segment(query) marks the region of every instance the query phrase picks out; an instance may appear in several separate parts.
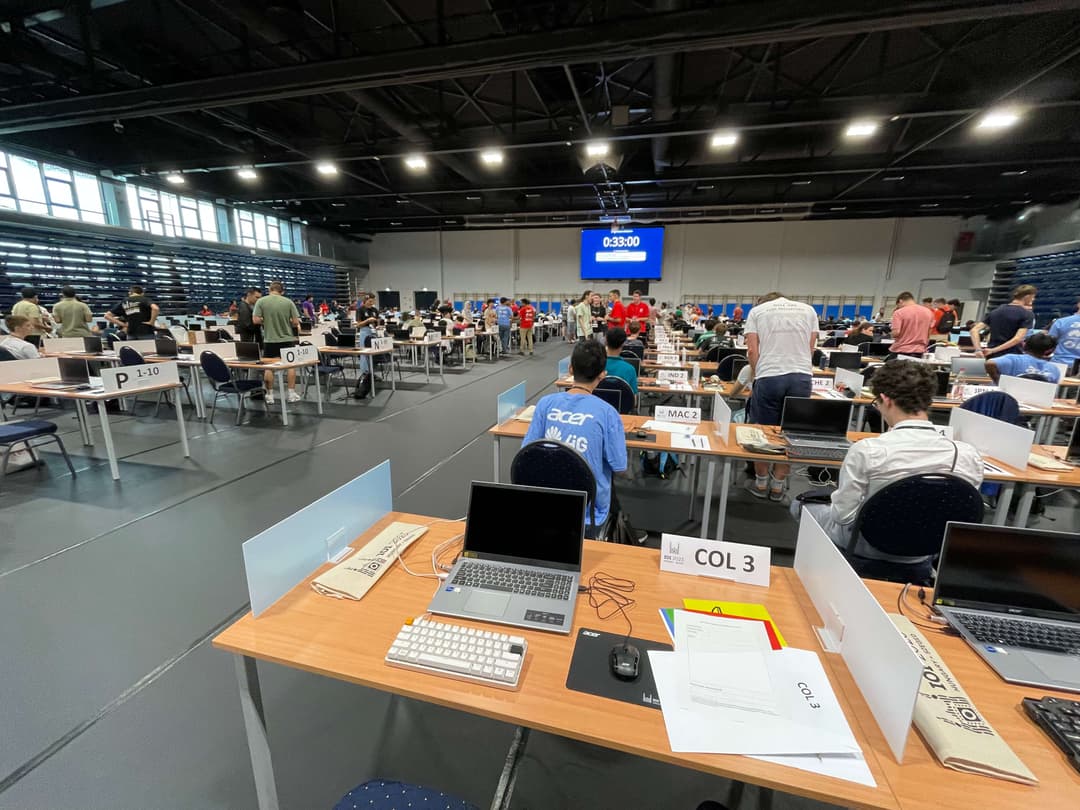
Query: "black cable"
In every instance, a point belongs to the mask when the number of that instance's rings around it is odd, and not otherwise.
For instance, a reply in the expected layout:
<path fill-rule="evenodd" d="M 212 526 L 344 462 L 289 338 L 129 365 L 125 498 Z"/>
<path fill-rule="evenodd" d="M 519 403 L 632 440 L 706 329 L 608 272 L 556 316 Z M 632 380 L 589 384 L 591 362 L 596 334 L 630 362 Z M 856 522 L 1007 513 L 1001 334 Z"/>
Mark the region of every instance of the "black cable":
<path fill-rule="evenodd" d="M 632 633 L 633 624 L 626 611 L 635 605 L 637 601 L 626 595 L 635 591 L 636 583 L 629 579 L 613 576 L 599 570 L 589 577 L 585 590 L 588 595 L 588 603 L 596 612 L 597 616 L 601 621 L 605 621 L 620 612 L 628 624 L 628 629 L 622 645 L 627 643 Z M 609 610 L 605 615 L 602 611 L 609 605 L 614 605 L 614 609 Z"/>
<path fill-rule="evenodd" d="M 904 585 L 897 597 L 897 607 L 898 613 L 911 621 L 913 625 L 924 630 L 930 630 L 941 633 L 946 633 L 946 628 L 941 626 L 925 623 L 929 621 L 929 617 L 912 612 L 911 614 L 905 613 L 904 604 L 906 595 L 912 584 L 909 583 Z M 920 588 L 920 596 L 924 596 L 925 591 Z"/>

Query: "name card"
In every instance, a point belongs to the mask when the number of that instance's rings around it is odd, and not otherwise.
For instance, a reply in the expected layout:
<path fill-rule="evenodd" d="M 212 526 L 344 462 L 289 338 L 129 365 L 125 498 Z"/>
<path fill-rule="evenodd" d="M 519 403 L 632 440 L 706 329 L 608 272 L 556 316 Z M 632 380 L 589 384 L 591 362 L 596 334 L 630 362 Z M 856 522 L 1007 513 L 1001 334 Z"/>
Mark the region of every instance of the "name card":
<path fill-rule="evenodd" d="M 280 351 L 280 362 L 287 364 L 314 361 L 318 361 L 318 351 L 316 347 L 312 345 L 299 345 L 294 347 L 282 348 Z"/>
<path fill-rule="evenodd" d="M 104 392 L 109 393 L 135 391 L 171 383 L 179 383 L 178 366 L 176 362 L 165 362 L 161 363 L 151 363 L 135 366 L 123 366 L 111 368 L 101 368 L 101 374 Z"/>
<path fill-rule="evenodd" d="M 680 357 L 676 354 L 658 354 L 657 362 L 662 365 L 676 365 L 680 364 Z"/>
<path fill-rule="evenodd" d="M 659 421 L 663 421 L 676 422 L 688 424 L 699 424 L 701 421 L 701 408 L 668 406 L 656 406 L 655 411 L 654 418 Z"/>
<path fill-rule="evenodd" d="M 664 533 L 662 537 L 660 565 L 660 571 L 697 575 L 768 587 L 770 578 L 771 548 L 690 537 Z"/>
<path fill-rule="evenodd" d="M 392 350 L 394 341 L 392 337 L 384 337 L 380 338 L 374 338 L 371 343 L 371 348 L 380 351 Z"/>
<path fill-rule="evenodd" d="M 462 337 L 467 338 L 474 338 L 476 334 L 475 328 L 469 328 L 462 330 Z"/>
<path fill-rule="evenodd" d="M 684 383 L 688 381 L 688 371 L 670 370 L 659 370 L 657 373 L 657 380 L 661 382 L 682 382 Z"/>

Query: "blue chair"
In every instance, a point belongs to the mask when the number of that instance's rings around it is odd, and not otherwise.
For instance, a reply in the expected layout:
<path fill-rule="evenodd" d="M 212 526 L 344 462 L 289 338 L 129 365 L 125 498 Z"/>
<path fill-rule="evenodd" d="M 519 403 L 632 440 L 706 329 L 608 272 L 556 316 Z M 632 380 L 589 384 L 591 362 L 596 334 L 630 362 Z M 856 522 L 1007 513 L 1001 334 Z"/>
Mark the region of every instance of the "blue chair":
<path fill-rule="evenodd" d="M 565 444 L 547 439 L 525 444 L 515 455 L 511 463 L 511 484 L 574 490 L 586 493 L 590 517 L 586 537 L 595 538 L 599 536 L 595 520 L 596 479 L 594 473 L 585 458 L 577 451 Z"/>
<path fill-rule="evenodd" d="M 57 424 L 42 420 L 30 420 L 0 425 L 0 447 L 5 448 L 0 464 L 0 480 L 6 475 L 9 458 L 18 445 L 23 445 L 35 462 L 40 463 L 33 447 L 40 447 L 43 443 L 53 442 L 57 445 L 72 475 L 77 475 L 63 443 L 57 433 Z M 36 439 L 44 440 L 36 445 L 32 443 Z"/>
<path fill-rule="evenodd" d="M 262 380 L 255 380 L 237 379 L 221 357 L 209 351 L 203 351 L 200 355 L 200 364 L 206 374 L 215 393 L 209 422 L 213 424 L 217 401 L 222 396 L 236 395 L 238 399 L 238 406 L 235 424 L 240 424 L 244 409 L 244 401 L 254 393 L 260 391 L 265 393 L 264 385 Z"/>
<path fill-rule="evenodd" d="M 429 788 L 391 780 L 372 779 L 358 785 L 345 794 L 334 807 L 334 810 L 405 810 L 409 808 L 413 810 L 480 810 L 476 806 L 461 799 Z"/>
<path fill-rule="evenodd" d="M 948 473 L 925 473 L 906 477 L 889 484 L 870 497 L 861 507 L 853 525 L 850 543 L 844 554 L 860 577 L 925 585 L 930 584 L 932 559 L 940 553 L 946 522 L 951 521 L 981 523 L 985 508 L 978 490 L 964 479 Z M 869 545 L 884 553 L 900 556 L 928 556 L 927 562 L 907 564 L 859 557 L 853 551 L 859 536 Z"/>

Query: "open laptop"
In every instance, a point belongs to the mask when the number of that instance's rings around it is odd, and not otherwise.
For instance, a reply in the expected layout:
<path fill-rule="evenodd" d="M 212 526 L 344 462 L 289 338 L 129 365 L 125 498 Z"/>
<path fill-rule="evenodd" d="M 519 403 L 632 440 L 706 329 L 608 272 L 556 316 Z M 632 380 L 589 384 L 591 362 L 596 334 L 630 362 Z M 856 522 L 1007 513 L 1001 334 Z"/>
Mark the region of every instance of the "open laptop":
<path fill-rule="evenodd" d="M 586 512 L 586 494 L 580 491 L 478 482 L 472 482 L 462 554 L 427 608 L 432 613 L 568 634 L 572 627 L 580 577 Z M 540 519 L 509 524 L 504 517 L 509 514 L 544 516 Z"/>
<path fill-rule="evenodd" d="M 790 447 L 794 449 L 793 456 L 811 457 L 819 451 L 823 457 L 832 456 L 836 451 L 845 452 L 852 444 L 846 437 L 851 418 L 852 404 L 850 400 L 841 400 L 786 397 L 781 418 L 781 430 Z"/>
<path fill-rule="evenodd" d="M 950 400 L 951 379 L 951 373 L 947 370 L 935 370 L 936 389 L 932 401 L 939 402 Z"/>
<path fill-rule="evenodd" d="M 869 357 L 886 358 L 891 352 L 891 343 L 871 342 L 861 344 L 862 350 L 865 356 Z"/>
<path fill-rule="evenodd" d="M 220 332 L 216 329 L 209 329 L 204 332 L 205 342 L 208 343 L 215 343 L 220 342 Z"/>
<path fill-rule="evenodd" d="M 1080 418 L 1074 421 L 1069 443 L 1064 460 L 1068 463 L 1073 465 L 1080 466 Z"/>
<path fill-rule="evenodd" d="M 59 378 L 48 378 L 28 381 L 32 387 L 53 390 L 87 390 L 92 388 L 87 361 L 83 359 L 62 357 L 57 359 L 60 374 Z"/>
<path fill-rule="evenodd" d="M 83 351 L 74 353 L 89 355 L 101 355 L 103 352 L 103 343 L 101 338 L 96 336 L 87 336 L 82 338 L 84 347 Z"/>
<path fill-rule="evenodd" d="M 257 342 L 240 341 L 235 343 L 237 360 L 249 362 L 261 362 L 261 353 L 259 345 Z"/>
<path fill-rule="evenodd" d="M 172 337 L 154 337 L 155 353 L 145 356 L 149 358 L 174 358 L 178 356 L 179 351 L 177 343 Z"/>
<path fill-rule="evenodd" d="M 933 599 L 934 607 L 1006 682 L 1080 692 L 1080 534 L 952 522 L 946 526 Z"/>
<path fill-rule="evenodd" d="M 837 350 L 829 353 L 828 367 L 833 369 L 840 368 L 855 371 L 859 371 L 862 366 L 862 353 Z"/>

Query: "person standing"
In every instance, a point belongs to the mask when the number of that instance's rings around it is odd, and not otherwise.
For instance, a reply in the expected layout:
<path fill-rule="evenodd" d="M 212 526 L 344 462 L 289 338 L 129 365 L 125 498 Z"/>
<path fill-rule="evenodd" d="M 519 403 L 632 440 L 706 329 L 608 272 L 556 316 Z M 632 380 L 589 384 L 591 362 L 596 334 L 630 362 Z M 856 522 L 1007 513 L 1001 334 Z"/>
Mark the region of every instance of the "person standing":
<path fill-rule="evenodd" d="M 254 306 L 261 296 L 261 290 L 250 286 L 237 306 L 237 332 L 241 342 L 260 342 L 260 329 L 252 320 Z"/>
<path fill-rule="evenodd" d="M 294 332 L 299 330 L 300 320 L 298 311 L 293 301 L 285 296 L 282 281 L 272 281 L 269 288 L 270 294 L 257 300 L 253 309 L 252 319 L 254 324 L 262 328 L 264 340 L 263 353 L 264 358 L 280 358 L 281 349 L 296 346 L 298 342 Z M 296 371 L 293 367 L 287 370 L 288 402 L 298 402 L 302 397 L 295 391 Z M 267 404 L 274 404 L 273 381 L 273 372 L 267 371 L 264 375 Z"/>
<path fill-rule="evenodd" d="M 313 300 L 313 295 L 309 294 L 303 299 L 302 308 L 305 318 L 313 322 L 314 322 L 316 316 L 315 307 Z"/>
<path fill-rule="evenodd" d="M 1028 331 L 1034 327 L 1035 318 L 1032 308 L 1037 292 L 1036 286 L 1024 284 L 1013 289 L 1011 302 L 997 307 L 971 329 L 970 334 L 976 356 L 988 357 L 992 355 L 1013 354 L 1022 353 L 1022 343 Z M 990 333 L 986 348 L 982 346 L 981 335 L 986 328 Z"/>
<path fill-rule="evenodd" d="M 910 292 L 905 291 L 898 295 L 891 323 L 891 332 L 893 339 L 890 349 L 892 354 L 921 358 L 926 351 L 929 343 L 929 335 L 934 323 L 934 315 L 931 309 L 917 303 Z"/>
<path fill-rule="evenodd" d="M 32 287 L 26 286 L 21 289 L 21 300 L 14 305 L 10 314 L 26 318 L 30 325 L 30 330 L 26 336 L 40 336 L 49 331 L 50 326 L 43 317 L 36 290 Z"/>
<path fill-rule="evenodd" d="M 139 285 L 131 285 L 127 298 L 105 313 L 106 319 L 123 330 L 126 334 L 127 339 L 140 339 L 153 337 L 155 330 L 154 325 L 159 313 L 159 307 L 144 295 L 143 287 Z"/>
<path fill-rule="evenodd" d="M 367 339 L 375 334 L 375 329 L 379 319 L 379 312 L 376 306 L 376 296 L 372 293 L 367 293 L 362 296 L 355 315 L 356 333 L 355 347 L 361 349 L 368 348 Z M 360 355 L 358 364 L 361 376 L 372 373 L 371 356 Z M 364 391 L 367 387 L 358 383 L 358 389 Z"/>
<path fill-rule="evenodd" d="M 737 304 L 735 305 L 732 315 L 732 320 L 737 323 L 742 322 L 744 315 L 744 311 L 741 305 Z"/>
<path fill-rule="evenodd" d="M 934 302 L 934 319 L 931 336 L 931 340 L 948 341 L 952 329 L 956 324 L 958 316 L 957 309 L 960 300 L 954 299 L 947 301 L 943 298 L 936 298 Z"/>
<path fill-rule="evenodd" d="M 609 291 L 608 300 L 610 308 L 606 317 L 606 321 L 607 329 L 618 328 L 625 328 L 626 316 L 625 307 L 621 301 L 620 292 L 616 289 Z"/>
<path fill-rule="evenodd" d="M 6 335 L 0 335 L 0 348 L 6 350 L 16 359 L 34 359 L 40 356 L 37 346 L 25 339 L 32 333 L 33 325 L 27 317 L 13 314 L 4 319 L 10 334 Z"/>
<path fill-rule="evenodd" d="M 513 311 L 509 304 L 509 299 L 501 296 L 498 306 L 495 307 L 496 321 L 500 338 L 501 354 L 508 355 L 510 350 L 511 330 L 513 315 Z"/>
<path fill-rule="evenodd" d="M 1070 367 L 1080 358 L 1080 298 L 1076 303 L 1076 313 L 1070 316 L 1056 319 L 1047 332 L 1058 341 L 1056 349 L 1051 361 L 1066 364 Z"/>
<path fill-rule="evenodd" d="M 641 325 L 647 323 L 650 317 L 650 309 L 649 304 L 642 300 L 640 290 L 633 290 L 631 302 L 626 305 L 626 316 L 627 320 L 638 320 Z"/>
<path fill-rule="evenodd" d="M 808 304 L 787 299 L 778 291 L 764 296 L 752 309 L 745 325 L 749 364 L 755 381 L 753 397 L 750 402 L 750 422 L 763 425 L 780 425 L 785 397 L 810 397 L 812 390 L 812 357 L 818 333 L 818 319 L 815 310 Z M 755 479 L 747 482 L 747 489 L 755 497 L 782 501 L 791 465 L 754 462 Z"/>
<path fill-rule="evenodd" d="M 533 355 L 534 347 L 534 327 L 536 315 L 536 311 L 527 298 L 522 298 L 518 309 L 519 329 L 519 354 Z"/>
<path fill-rule="evenodd" d="M 564 338 L 566 342 L 573 343 L 576 339 L 576 316 L 575 305 L 571 299 L 567 299 L 563 304 L 563 313 L 566 323 Z"/>
<path fill-rule="evenodd" d="M 600 294 L 597 292 L 593 292 L 590 298 L 590 316 L 592 323 L 592 333 L 594 337 L 601 342 L 603 342 L 606 327 L 607 309 L 602 303 Z"/>
<path fill-rule="evenodd" d="M 93 336 L 95 330 L 89 326 L 93 319 L 91 311 L 85 303 L 77 299 L 75 288 L 69 285 L 63 287 L 61 291 L 62 298 L 53 306 L 53 318 L 57 324 L 59 336 L 64 338 Z"/>
<path fill-rule="evenodd" d="M 575 307 L 576 327 L 577 338 L 579 342 L 591 336 L 592 332 L 591 309 L 591 298 L 592 294 L 591 290 L 586 290 Z"/>

